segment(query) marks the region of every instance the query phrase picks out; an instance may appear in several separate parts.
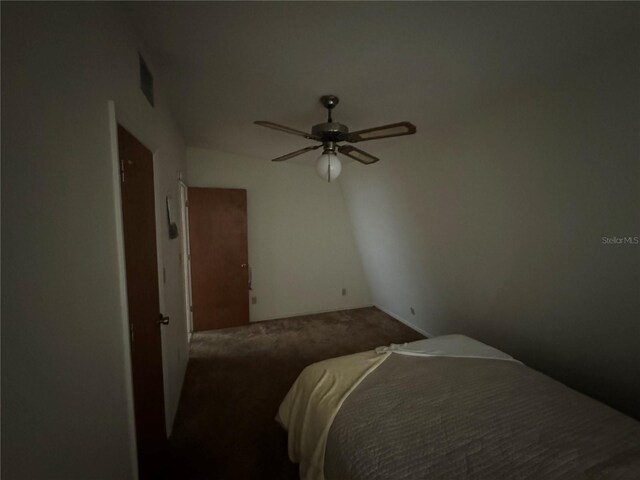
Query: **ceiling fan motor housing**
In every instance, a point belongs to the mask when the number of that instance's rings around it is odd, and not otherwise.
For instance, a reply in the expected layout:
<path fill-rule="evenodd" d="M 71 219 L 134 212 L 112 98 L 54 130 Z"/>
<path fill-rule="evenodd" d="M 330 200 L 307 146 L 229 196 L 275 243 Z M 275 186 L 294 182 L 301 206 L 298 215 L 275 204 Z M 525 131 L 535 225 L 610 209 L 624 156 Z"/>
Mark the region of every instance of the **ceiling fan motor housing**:
<path fill-rule="evenodd" d="M 345 141 L 347 135 L 349 131 L 347 126 L 337 122 L 329 122 L 315 125 L 312 128 L 312 134 L 318 136 L 323 143 L 328 141 L 335 142 Z"/>

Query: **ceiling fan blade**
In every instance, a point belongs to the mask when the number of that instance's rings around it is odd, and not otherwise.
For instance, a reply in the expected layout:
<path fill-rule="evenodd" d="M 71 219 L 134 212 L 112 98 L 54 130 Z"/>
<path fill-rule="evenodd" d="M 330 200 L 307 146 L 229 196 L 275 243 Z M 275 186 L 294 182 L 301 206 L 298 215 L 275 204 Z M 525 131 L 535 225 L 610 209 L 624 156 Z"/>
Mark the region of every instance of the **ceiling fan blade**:
<path fill-rule="evenodd" d="M 392 124 L 371 128 L 349 133 L 346 140 L 349 142 L 353 143 L 370 140 L 392 137 L 412 134 L 416 133 L 416 127 L 412 124 L 408 122 L 400 122 Z"/>
<path fill-rule="evenodd" d="M 318 146 L 307 147 L 274 159 L 271 161 L 282 161 L 287 160 L 294 157 L 310 151 L 315 150 L 321 147 L 323 145 L 316 145 Z"/>
<path fill-rule="evenodd" d="M 348 145 L 338 147 L 338 152 L 342 154 L 350 157 L 366 165 L 374 163 L 380 160 L 378 158 L 373 156 L 355 147 Z"/>
<path fill-rule="evenodd" d="M 258 125 L 292 134 L 304 137 L 305 138 L 319 141 L 320 139 L 318 136 L 288 127 L 277 124 L 272 122 L 264 121 L 255 121 L 254 123 Z"/>

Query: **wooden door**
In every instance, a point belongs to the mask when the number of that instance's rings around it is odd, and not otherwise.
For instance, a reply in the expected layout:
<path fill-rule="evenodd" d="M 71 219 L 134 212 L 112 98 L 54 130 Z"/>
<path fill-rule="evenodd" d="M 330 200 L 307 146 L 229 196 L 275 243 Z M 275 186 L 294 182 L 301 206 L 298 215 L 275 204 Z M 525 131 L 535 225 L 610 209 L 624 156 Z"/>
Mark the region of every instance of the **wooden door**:
<path fill-rule="evenodd" d="M 118 125 L 118 142 L 121 167 L 121 187 L 128 309 L 130 333 L 137 447 L 140 480 L 161 478 L 166 441 L 162 357 L 160 324 L 158 274 L 156 244 L 155 205 L 153 162 L 152 153 L 125 129 Z"/>
<path fill-rule="evenodd" d="M 191 261 L 193 324 L 194 331 L 199 331 L 249 324 L 248 281 L 247 201 L 246 189 L 188 188 L 189 236 Z"/>

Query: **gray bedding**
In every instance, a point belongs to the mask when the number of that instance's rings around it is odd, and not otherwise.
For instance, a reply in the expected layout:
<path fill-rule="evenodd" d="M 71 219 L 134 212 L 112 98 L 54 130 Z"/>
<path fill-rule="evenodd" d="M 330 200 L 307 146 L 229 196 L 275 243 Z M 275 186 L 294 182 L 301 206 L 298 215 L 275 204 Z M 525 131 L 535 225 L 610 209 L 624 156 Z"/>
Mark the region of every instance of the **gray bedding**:
<path fill-rule="evenodd" d="M 366 378 L 347 398 L 333 421 L 328 437 L 324 470 L 326 480 L 421 479 L 630 479 L 640 479 L 640 423 L 519 363 L 489 359 L 420 357 L 394 354 Z"/>

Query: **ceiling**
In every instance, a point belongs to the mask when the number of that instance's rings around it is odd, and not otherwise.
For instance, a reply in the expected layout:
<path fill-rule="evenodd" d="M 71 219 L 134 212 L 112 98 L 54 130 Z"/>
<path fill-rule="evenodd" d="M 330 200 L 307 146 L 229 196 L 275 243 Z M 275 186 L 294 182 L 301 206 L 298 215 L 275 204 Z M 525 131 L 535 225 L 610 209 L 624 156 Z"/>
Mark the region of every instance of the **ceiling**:
<path fill-rule="evenodd" d="M 167 85 L 171 108 L 188 145 L 267 159 L 310 145 L 308 140 L 253 125 L 253 120 L 266 120 L 309 131 L 312 125 L 324 121 L 326 114 L 318 100 L 322 94 L 337 94 L 341 99 L 333 118 L 354 130 L 405 120 L 418 126 L 418 135 L 357 145 L 380 157 L 398 142 L 428 142 L 428 130 L 486 104 L 519 85 L 548 77 L 585 55 L 597 55 L 600 49 L 636 27 L 639 19 L 621 4 L 601 3 L 516 3 L 328 2 L 130 2 L 124 7 L 135 23 Z M 299 159 L 305 163 L 317 156 L 309 153 Z"/>

